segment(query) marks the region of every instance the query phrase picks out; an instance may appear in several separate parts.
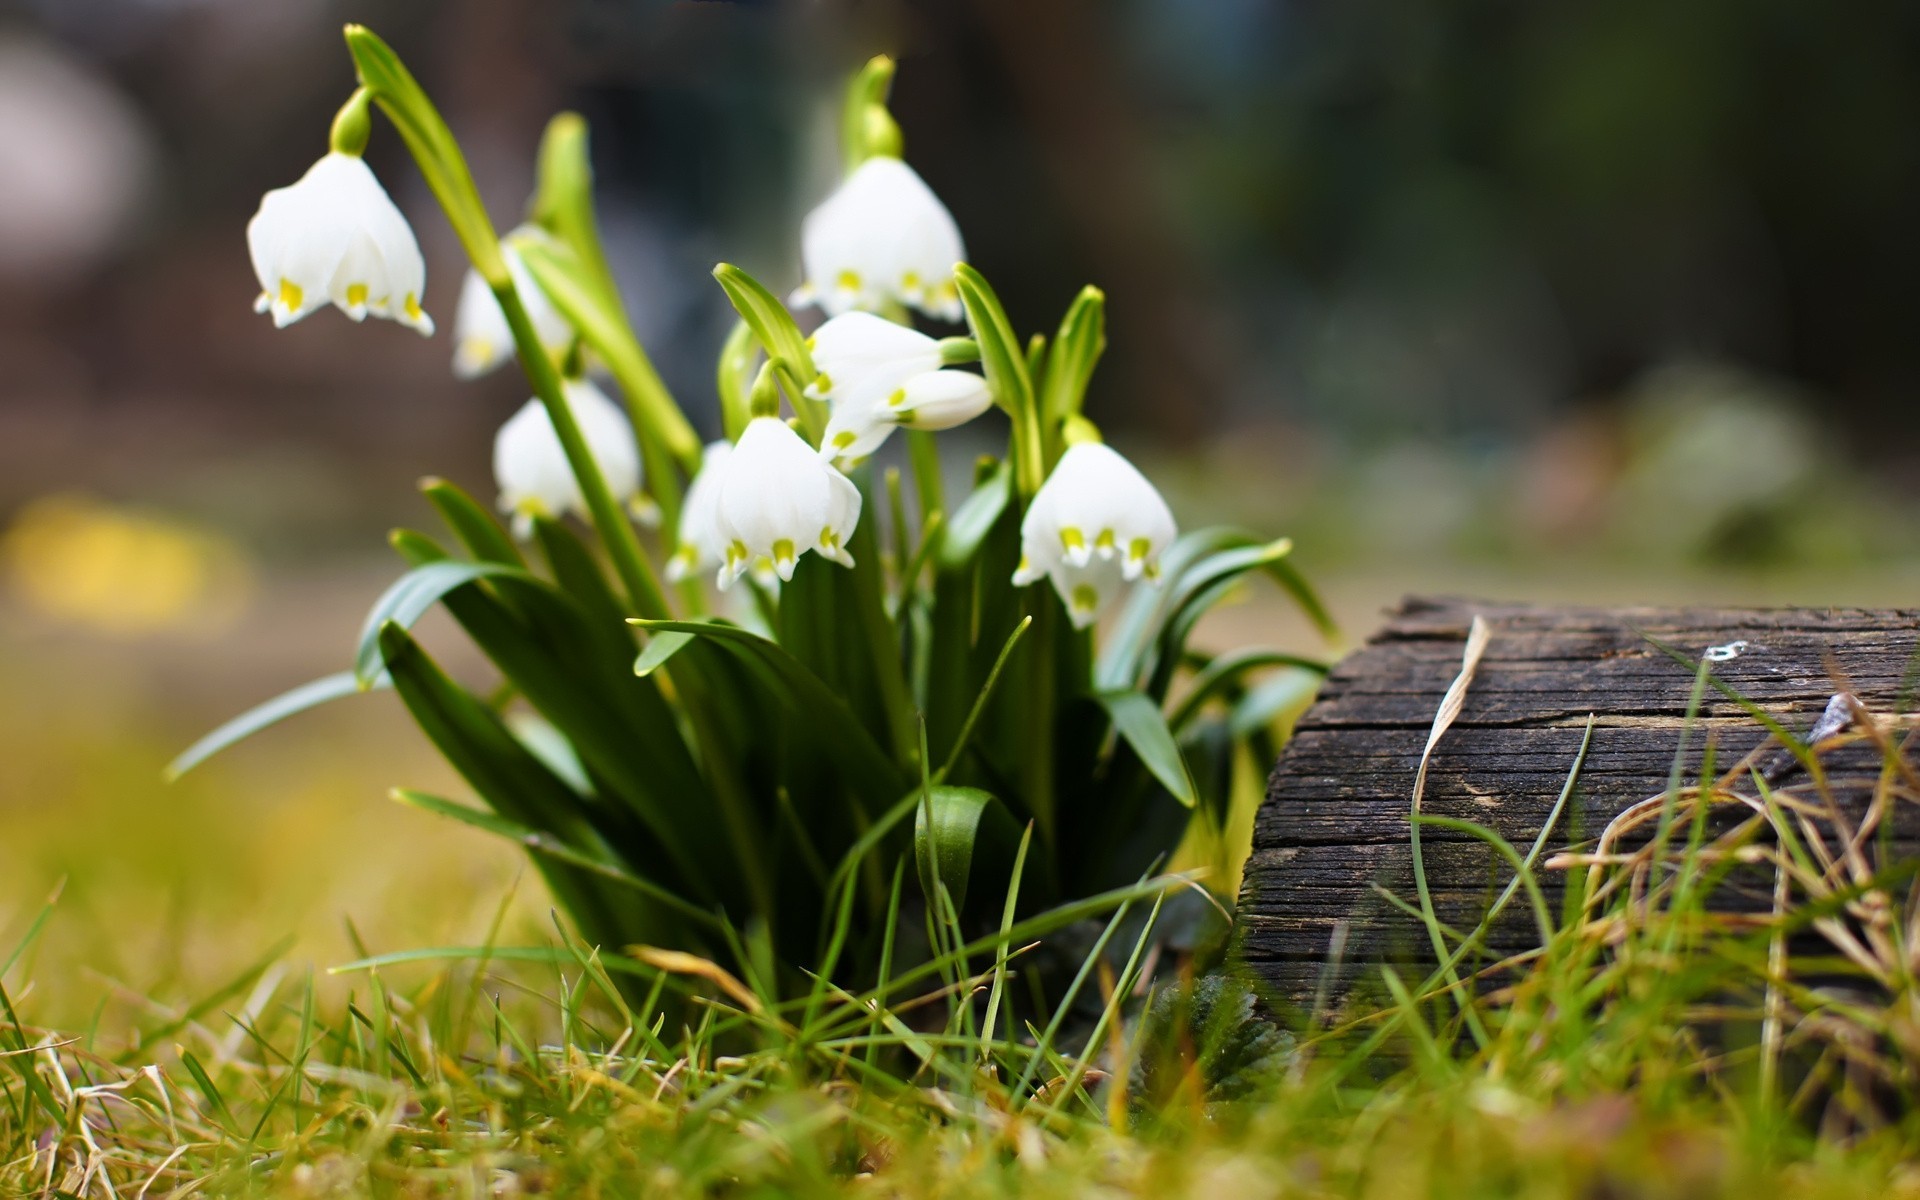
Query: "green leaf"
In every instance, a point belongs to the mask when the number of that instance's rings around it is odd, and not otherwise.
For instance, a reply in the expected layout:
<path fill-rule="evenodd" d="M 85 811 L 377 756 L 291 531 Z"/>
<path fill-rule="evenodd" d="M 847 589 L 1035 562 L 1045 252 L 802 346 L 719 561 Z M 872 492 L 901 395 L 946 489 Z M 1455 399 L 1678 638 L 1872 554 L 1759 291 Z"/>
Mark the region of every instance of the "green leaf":
<path fill-rule="evenodd" d="M 783 371 L 790 384 L 790 398 L 811 441 L 818 444 L 827 424 L 827 405 L 804 395 L 803 389 L 812 383 L 818 373 L 803 335 L 786 307 L 757 280 L 736 266 L 721 262 L 712 272 L 738 313 L 768 353 L 768 367 Z"/>
<path fill-rule="evenodd" d="M 383 672 L 370 683 L 363 684 L 357 671 L 345 671 L 304 684 L 265 702 L 228 721 L 197 741 L 172 761 L 164 770 L 167 781 L 176 780 L 201 763 L 230 746 L 291 716 L 337 699 L 391 686 L 391 679 Z"/>
<path fill-rule="evenodd" d="M 355 657 L 355 675 L 363 689 L 371 687 L 383 667 L 380 643 L 382 628 L 390 622 L 408 629 L 449 592 L 483 579 L 510 576 L 533 579 L 524 569 L 498 563 L 443 560 L 421 566 L 401 577 L 378 599 L 365 620 Z"/>
<path fill-rule="evenodd" d="M 984 372 L 996 403 L 1008 414 L 1013 424 L 1013 454 L 1017 482 L 1023 497 L 1035 494 L 1046 476 L 1046 446 L 1024 349 L 992 287 L 977 270 L 964 263 L 955 266 L 955 283 L 980 352 Z"/>
<path fill-rule="evenodd" d="M 788 309 L 755 278 L 732 264 L 721 263 L 711 272 L 740 316 L 753 330 L 756 337 L 771 357 L 784 360 L 801 385 L 810 384 L 817 374 L 804 338 Z"/>
<path fill-rule="evenodd" d="M 1076 298 L 1065 315 L 1053 342 L 1040 400 L 1041 418 L 1050 436 L 1055 436 L 1058 427 L 1081 410 L 1092 373 L 1107 345 L 1105 330 L 1105 297 L 1101 289 L 1088 285 Z"/>
<path fill-rule="evenodd" d="M 1117 733 L 1128 743 L 1153 775 L 1184 807 L 1193 808 L 1197 802 L 1197 789 L 1166 720 L 1158 706 L 1146 695 L 1136 690 L 1102 690 L 1094 695 L 1108 713 Z"/>
<path fill-rule="evenodd" d="M 1099 655 L 1095 673 L 1096 685 L 1105 689 L 1145 686 L 1151 695 L 1163 695 L 1167 680 L 1144 682 L 1160 667 L 1170 674 L 1173 664 L 1164 655 L 1177 655 L 1193 625 L 1231 585 L 1250 570 L 1271 570 L 1292 551 L 1290 539 L 1263 541 L 1236 529 L 1206 528 L 1181 536 L 1161 557 L 1164 585 L 1158 588 L 1135 588 Z"/>
<path fill-rule="evenodd" d="M 525 562 L 518 549 L 494 516 L 457 485 L 436 477 L 429 477 L 421 481 L 420 490 L 450 528 L 460 543 L 475 559 L 524 568 Z"/>
<path fill-rule="evenodd" d="M 1254 671 L 1275 667 L 1292 667 L 1322 678 L 1330 668 L 1325 662 L 1283 652 L 1263 649 L 1245 649 L 1218 656 L 1193 676 L 1187 691 L 1169 717 L 1169 726 L 1177 732 L 1184 728 L 1201 710 L 1207 702 L 1222 691 L 1237 687 L 1245 676 Z"/>
<path fill-rule="evenodd" d="M 516 843 L 531 852 L 588 871 L 642 893 L 654 901 L 671 908 L 685 918 L 718 930 L 721 920 L 668 889 L 617 864 L 580 851 L 548 833 L 490 812 L 414 789 L 395 788 L 391 798 L 410 807 L 437 815 Z"/>
<path fill-rule="evenodd" d="M 1011 415 L 1017 417 L 1031 411 L 1033 403 L 1032 383 L 1024 348 L 995 292 L 983 276 L 969 264 L 958 264 L 955 269 L 955 279 L 973 335 L 979 346 L 982 365 L 996 401 Z"/>
<path fill-rule="evenodd" d="M 679 632 L 719 642 L 755 665 L 787 695 L 788 706 L 806 725 L 819 750 L 838 762 L 858 791 L 869 798 L 898 796 L 906 781 L 839 695 L 780 645 L 745 629 L 719 621 L 633 620 L 629 622 L 652 633 Z"/>
<path fill-rule="evenodd" d="M 390 621 L 379 629 L 380 648 L 398 692 L 421 728 L 450 763 L 494 811 L 507 819 L 552 834 L 571 846 L 598 844 L 580 797 L 522 745 L 494 712 L 447 677 L 399 624 Z M 562 862 L 540 861 L 541 868 L 555 894 L 590 941 L 604 941 L 615 932 L 648 926 L 666 936 L 665 914 L 609 897 L 606 883 Z"/>
<path fill-rule="evenodd" d="M 1336 643 L 1340 637 L 1339 626 L 1317 593 L 1289 556 L 1266 563 L 1264 569 L 1292 598 L 1323 638 Z"/>
<path fill-rule="evenodd" d="M 916 860 L 923 886 L 932 902 L 932 885 L 936 880 L 946 887 L 956 912 L 964 909 L 977 846 L 984 838 L 1004 842 L 1009 848 L 1016 833 L 1013 819 L 1003 804 L 993 795 L 978 788 L 939 786 L 927 788 L 917 808 L 914 834 Z"/>
<path fill-rule="evenodd" d="M 652 635 L 634 663 L 634 673 L 639 676 L 647 676 L 664 664 L 680 650 L 694 640 L 694 634 L 672 631 L 661 631 Z"/>
<path fill-rule="evenodd" d="M 1003 462 L 959 505 L 947 527 L 936 557 L 942 569 L 956 569 L 969 564 L 1005 510 L 1011 496 L 1011 471 L 1008 463 Z"/>

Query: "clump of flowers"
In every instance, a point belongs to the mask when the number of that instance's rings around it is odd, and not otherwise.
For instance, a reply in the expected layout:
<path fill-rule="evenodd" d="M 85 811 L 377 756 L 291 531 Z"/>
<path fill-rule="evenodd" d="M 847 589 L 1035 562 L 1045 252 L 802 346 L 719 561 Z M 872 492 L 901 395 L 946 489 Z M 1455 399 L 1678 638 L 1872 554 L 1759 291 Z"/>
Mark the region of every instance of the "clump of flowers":
<path fill-rule="evenodd" d="M 391 686 L 484 807 L 403 791 L 401 798 L 527 846 L 583 937 L 613 953 L 640 943 L 720 959 L 770 992 L 806 994 L 822 979 L 872 980 L 877 965 L 915 952 L 897 938 L 905 863 L 918 881 L 933 941 L 981 927 L 1026 935 L 1144 895 L 1190 829 L 1219 831 L 1247 762 L 1271 754 L 1275 717 L 1304 694 L 1269 673 L 1319 671 L 1314 661 L 1276 652 L 1204 653 L 1187 640 L 1201 614 L 1254 573 L 1272 577 L 1324 626 L 1326 616 L 1288 559 L 1289 544 L 1216 527 L 1181 534 L 1163 496 L 1082 411 L 1105 340 L 1103 294 L 1085 288 L 1051 336 L 1018 337 L 987 280 L 968 263 L 955 219 L 908 164 L 885 100 L 894 65 L 877 58 L 855 77 L 847 98 L 848 175 L 799 230 L 802 280 L 791 301 L 827 314 L 810 335 L 769 288 L 725 263 L 714 274 L 740 318 L 716 373 L 725 436 L 703 445 L 633 334 L 597 237 L 582 121 L 564 113 L 547 130 L 529 222 L 500 238 L 479 200 L 458 145 L 412 76 L 378 37 L 351 25 L 346 36 L 361 82 L 335 122 L 330 153 L 297 185 L 268 194 L 248 232 L 266 310 L 283 326 L 330 301 L 356 320 L 371 312 L 431 333 L 413 232 L 360 160 L 375 107 L 397 127 L 473 263 L 456 305 L 454 370 L 467 378 L 517 358 L 535 396 L 499 431 L 494 505 L 435 479 L 425 488 L 452 541 L 403 530 L 393 542 L 412 568 L 373 606 L 352 669 L 295 690 L 213 733 L 175 764 L 182 771 L 232 741 L 312 703 Z M 472 691 L 444 674 L 408 631 L 434 605 L 444 606 L 501 673 L 497 685 Z M 936 435 L 994 411 L 1006 421 L 1007 453 L 978 463 L 966 496 L 948 495 Z M 897 429 L 905 439 L 904 469 L 874 463 Z"/>

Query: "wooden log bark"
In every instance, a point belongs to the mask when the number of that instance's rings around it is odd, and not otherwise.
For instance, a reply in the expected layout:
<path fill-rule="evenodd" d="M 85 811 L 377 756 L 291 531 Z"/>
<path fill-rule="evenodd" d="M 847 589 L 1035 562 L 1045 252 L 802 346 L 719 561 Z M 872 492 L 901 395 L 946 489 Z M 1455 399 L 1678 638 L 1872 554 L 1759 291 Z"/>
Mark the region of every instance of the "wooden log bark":
<path fill-rule="evenodd" d="M 1538 608 L 1454 600 L 1410 599 L 1371 642 L 1336 667 L 1277 762 L 1256 824 L 1239 907 L 1239 954 L 1279 997 L 1298 1003 L 1342 994 L 1382 959 L 1431 960 L 1426 931 L 1379 894 L 1381 888 L 1413 901 L 1409 813 L 1416 772 L 1437 710 L 1459 667 L 1474 616 L 1487 620 L 1491 637 L 1456 721 L 1432 754 L 1422 811 L 1486 824 L 1524 850 L 1538 834 L 1566 782 L 1592 714 L 1593 736 L 1576 788 L 1550 850 L 1591 839 L 1628 806 L 1664 793 L 1678 754 L 1684 781 L 1694 783 L 1710 741 L 1718 773 L 1757 749 L 1760 767 L 1788 788 L 1809 782 L 1791 756 L 1769 746 L 1767 729 L 1737 703 L 1709 687 L 1688 730 L 1696 672 L 1655 645 L 1662 642 L 1693 661 L 1709 654 L 1714 675 L 1800 737 L 1809 734 L 1838 692 L 1855 696 L 1889 728 L 1913 689 L 1920 614 L 1912 611 Z M 1462 833 L 1429 827 L 1422 834 L 1428 880 L 1440 919 L 1471 929 L 1512 874 L 1487 846 Z M 1822 757 L 1844 820 L 1864 820 L 1885 755 L 1861 743 Z M 1920 853 L 1920 804 L 1893 804 L 1872 848 L 1879 858 Z M 1489 936 L 1495 954 L 1516 952 L 1539 942 L 1524 905 L 1514 905 Z M 1770 869 L 1731 879 L 1720 906 L 1761 910 L 1771 907 Z M 1541 874 L 1557 913 L 1565 873 Z"/>

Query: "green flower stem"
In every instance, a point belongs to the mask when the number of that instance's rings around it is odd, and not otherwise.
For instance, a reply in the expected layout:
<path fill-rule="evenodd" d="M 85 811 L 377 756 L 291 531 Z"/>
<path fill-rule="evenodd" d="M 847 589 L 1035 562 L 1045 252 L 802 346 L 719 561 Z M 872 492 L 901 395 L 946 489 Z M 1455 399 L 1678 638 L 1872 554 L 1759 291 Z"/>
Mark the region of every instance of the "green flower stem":
<path fill-rule="evenodd" d="M 498 238 L 454 137 L 424 92 L 390 48 L 364 26 L 348 25 L 344 35 L 364 86 L 399 131 L 473 263 L 494 294 L 510 327 L 522 367 L 549 415 L 600 535 L 638 616 L 659 619 L 671 615 L 631 523 L 607 485 L 566 402 L 557 368 L 542 346 L 507 269 Z"/>
<path fill-rule="evenodd" d="M 368 90 L 400 134 L 466 250 L 475 269 L 495 289 L 512 283 L 497 238 L 456 140 L 418 83 L 386 43 L 362 25 L 348 24 L 343 32 L 362 86 Z"/>
<path fill-rule="evenodd" d="M 611 491 L 591 453 L 564 397 L 560 376 L 551 358 L 545 352 L 510 277 L 492 289 L 512 332 L 522 367 L 550 418 L 589 509 L 590 514 L 637 615 L 651 619 L 663 619 L 671 615 L 664 596 L 648 562 L 629 517 Z"/>
<path fill-rule="evenodd" d="M 934 516 L 944 512 L 944 492 L 940 459 L 937 442 L 931 431 L 910 429 L 906 431 L 910 463 L 913 470 L 923 531 Z"/>

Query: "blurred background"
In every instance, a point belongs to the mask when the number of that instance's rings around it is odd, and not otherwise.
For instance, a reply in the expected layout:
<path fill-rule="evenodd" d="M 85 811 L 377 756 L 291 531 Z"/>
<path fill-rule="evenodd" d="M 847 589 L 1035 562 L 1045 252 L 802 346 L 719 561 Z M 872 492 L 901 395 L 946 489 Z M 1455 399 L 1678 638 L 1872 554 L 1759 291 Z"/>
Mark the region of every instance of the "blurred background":
<path fill-rule="evenodd" d="M 383 533 L 428 519 L 413 482 L 435 472 L 490 496 L 489 441 L 525 395 L 511 370 L 463 385 L 448 370 L 461 253 L 391 129 L 377 121 L 369 160 L 421 235 L 439 338 L 324 311 L 283 332 L 256 315 L 243 229 L 264 190 L 293 181 L 324 150 L 327 122 L 354 83 L 339 24 L 361 19 L 391 41 L 445 112 L 503 229 L 521 215 L 541 126 L 562 107 L 590 118 L 606 239 L 638 331 L 702 431 L 717 430 L 711 364 L 733 317 L 707 272 L 730 259 L 782 290 L 798 282 L 797 224 L 836 181 L 835 119 L 842 80 L 872 52 L 900 57 L 894 100 L 909 159 L 947 203 L 1020 328 L 1050 330 L 1081 283 L 1107 289 L 1112 341 L 1089 411 L 1163 485 L 1185 525 L 1228 519 L 1287 535 L 1357 638 L 1400 593 L 1437 590 L 1543 600 L 1912 604 L 1920 581 L 1920 5 L 1868 0 L 1838 10 L 1794 0 L 1212 0 L 760 4 L 553 0 L 346 4 L 315 0 L 16 0 L 0 9 L 0 936 L 67 877 L 65 956 L 104 979 L 162 993 L 183 955 L 239 964 L 294 932 L 320 962 L 349 951 L 348 920 L 377 948 L 477 937 L 519 866 L 513 855 L 382 799 L 393 782 L 458 792 L 385 695 L 352 700 L 256 740 L 169 789 L 158 778 L 170 755 L 227 714 L 346 662 L 361 614 L 397 568 Z M 1256 595 L 1211 632 L 1315 647 L 1278 605 Z"/>

